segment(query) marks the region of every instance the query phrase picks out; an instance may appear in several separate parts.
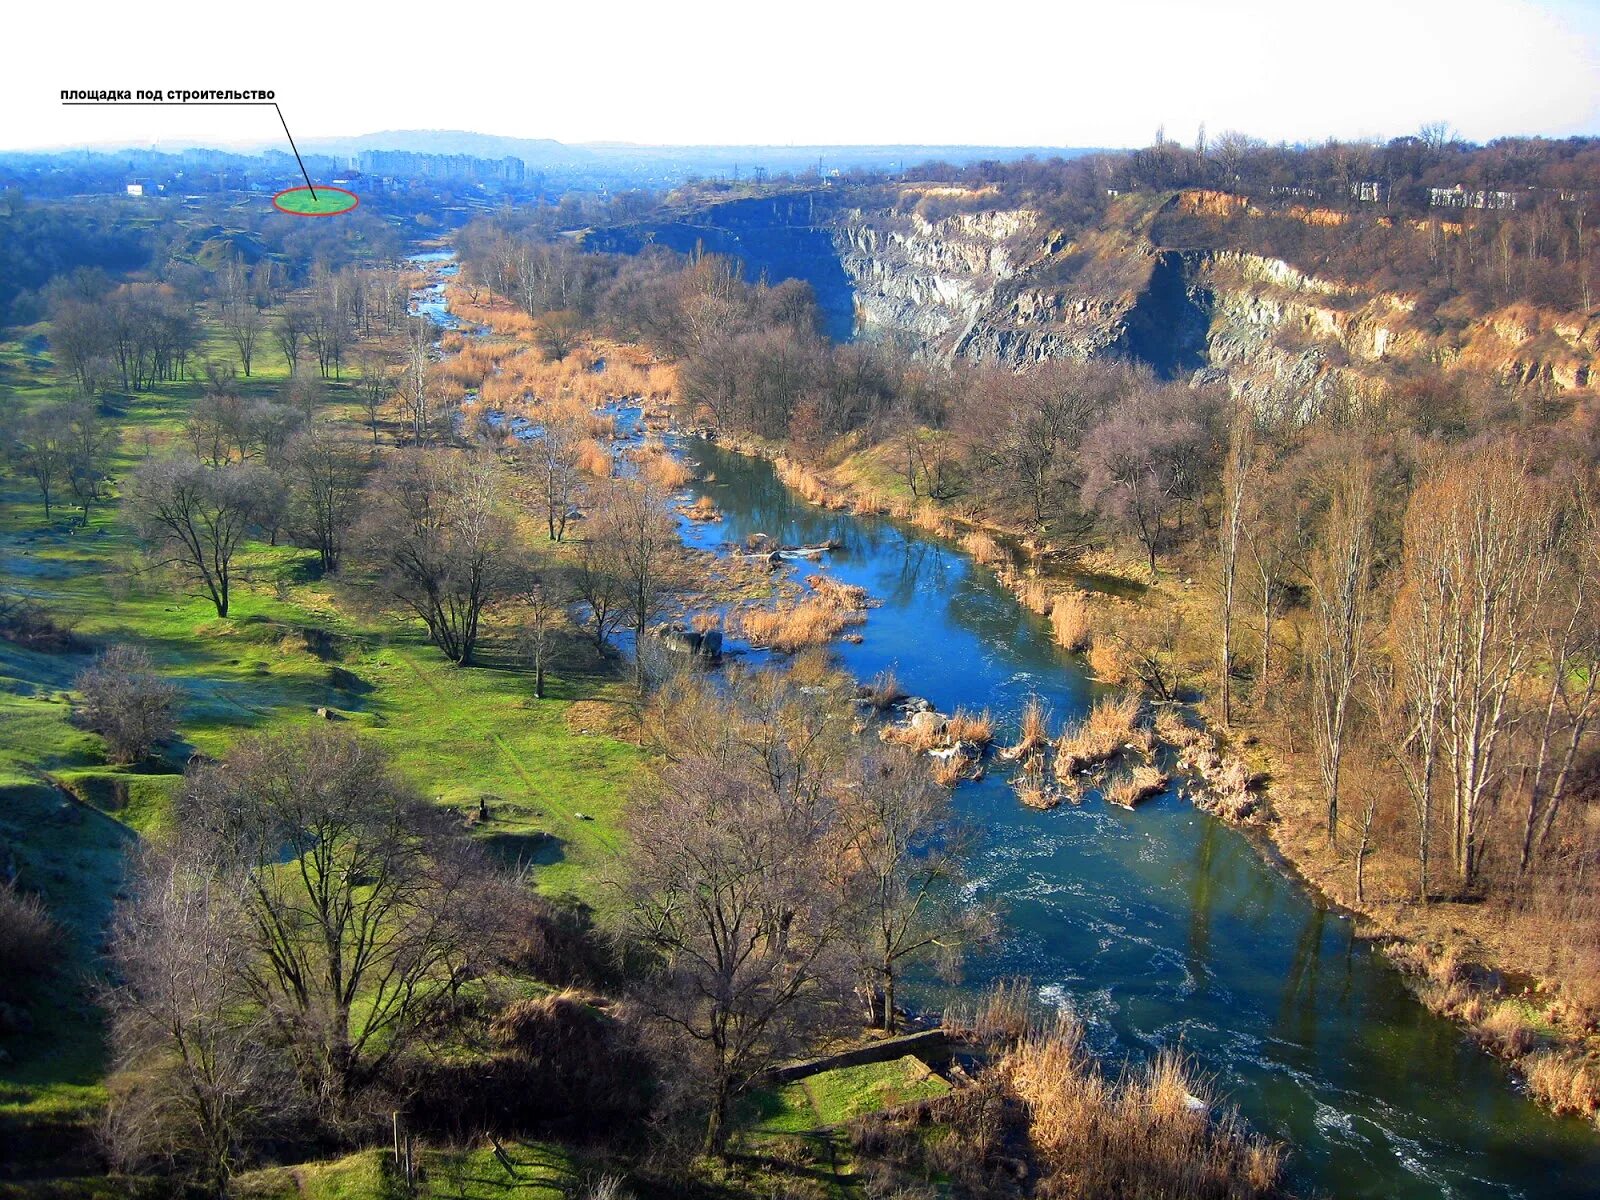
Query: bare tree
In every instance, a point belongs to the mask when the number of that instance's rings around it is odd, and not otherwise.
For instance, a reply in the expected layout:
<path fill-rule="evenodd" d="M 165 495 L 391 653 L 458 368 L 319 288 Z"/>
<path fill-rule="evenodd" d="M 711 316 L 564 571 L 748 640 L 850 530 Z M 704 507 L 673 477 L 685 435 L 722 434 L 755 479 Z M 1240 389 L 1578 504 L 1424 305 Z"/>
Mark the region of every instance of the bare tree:
<path fill-rule="evenodd" d="M 66 404 L 55 403 L 41 406 L 25 413 L 16 422 L 7 447 L 7 455 L 20 471 L 34 482 L 44 506 L 46 519 L 50 519 L 54 498 L 58 489 L 68 481 L 73 457 L 73 438 Z"/>
<path fill-rule="evenodd" d="M 848 933 L 871 1023 L 893 1034 L 897 1027 L 897 984 L 907 965 L 931 957 L 946 966 L 954 966 L 967 948 L 987 934 L 994 916 L 986 907 L 960 898 L 967 839 L 953 816 L 948 791 L 934 784 L 921 760 L 903 751 L 885 750 L 863 759 L 843 802 L 842 824 L 846 830 L 851 914 Z"/>
<path fill-rule="evenodd" d="M 377 354 L 366 354 L 361 357 L 358 367 L 360 377 L 359 392 L 374 446 L 379 444 L 378 422 L 380 413 L 394 393 L 394 384 L 385 361 Z"/>
<path fill-rule="evenodd" d="M 289 493 L 288 523 L 295 536 L 317 548 L 323 572 L 337 571 L 347 538 L 354 523 L 371 457 L 370 451 L 340 435 L 328 424 L 317 424 L 293 437 L 284 453 L 283 474 Z"/>
<path fill-rule="evenodd" d="M 518 568 L 511 524 L 502 504 L 499 464 L 490 456 L 415 449 L 393 456 L 369 487 L 367 510 L 358 534 L 364 557 L 376 570 L 380 586 L 424 622 L 431 641 L 455 664 L 471 665 L 485 608 L 510 594 Z"/>
<path fill-rule="evenodd" d="M 518 643 L 534 674 L 534 693 L 536 698 L 544 699 L 547 671 L 567 622 L 567 608 L 556 585 L 543 580 L 536 580 L 524 596 L 524 617 Z"/>
<path fill-rule="evenodd" d="M 579 466 L 582 457 L 583 437 L 571 421 L 551 413 L 536 436 L 518 445 L 517 459 L 531 479 L 545 514 L 549 539 L 558 542 L 564 540 L 570 517 L 578 500 L 582 476 Z"/>
<path fill-rule="evenodd" d="M 315 726 L 296 732 L 250 737 L 238 743 L 223 762 L 194 770 L 185 793 L 183 827 L 224 878 L 238 881 L 241 905 L 239 979 L 294 1061 L 303 1090 L 323 1117 L 338 1124 L 354 1115 L 362 1095 L 454 1001 L 464 953 L 470 956 L 475 936 L 455 922 L 456 898 L 467 883 L 446 844 L 433 838 L 437 813 L 398 783 L 379 749 L 344 731 Z"/>
<path fill-rule="evenodd" d="M 193 459 L 175 457 L 150 461 L 132 478 L 128 500 L 143 538 L 166 556 L 164 561 L 177 565 L 214 605 L 219 618 L 229 614 L 234 576 L 234 558 L 254 528 L 270 517 L 282 497 L 277 482 L 254 464 L 212 467 Z"/>
<path fill-rule="evenodd" d="M 242 292 L 226 298 L 221 307 L 222 325 L 238 355 L 241 373 L 249 379 L 259 340 L 266 328 L 266 319 L 252 297 Z"/>
<path fill-rule="evenodd" d="M 213 864 L 190 852 L 146 847 L 136 854 L 127 898 L 118 904 L 110 939 L 115 985 L 106 992 L 114 1060 L 104 1132 L 111 1158 L 126 1171 L 159 1165 L 192 1178 L 211 1196 L 227 1196 L 232 1178 L 275 1123 L 293 1109 L 292 1080 L 272 1047 L 269 1014 L 254 1002 L 246 981 L 255 964 L 255 946 L 239 891 Z"/>
<path fill-rule="evenodd" d="M 667 596 L 680 582 L 682 562 L 681 545 L 668 503 L 657 487 L 644 481 L 618 481 L 605 491 L 587 524 L 586 539 L 594 543 L 620 585 L 620 607 L 635 635 L 634 656 L 636 684 L 644 688 L 644 643 L 647 630 Z"/>
<path fill-rule="evenodd" d="M 1440 590 L 1438 642 L 1443 660 L 1440 736 L 1444 762 L 1448 769 L 1452 855 L 1459 884 L 1469 889 L 1475 885 L 1481 858 L 1482 823 L 1487 802 L 1501 783 L 1508 731 L 1516 718 L 1514 686 L 1540 649 L 1540 613 L 1556 564 L 1553 509 L 1542 489 L 1528 477 L 1523 463 L 1507 456 L 1446 461 L 1417 490 L 1412 502 L 1417 539 L 1406 548 Z"/>
<path fill-rule="evenodd" d="M 1370 577 L 1372 571 L 1375 488 L 1370 466 L 1360 458 L 1338 465 L 1330 482 L 1330 504 L 1309 574 L 1313 627 L 1308 657 L 1309 692 L 1319 772 L 1326 804 L 1328 837 L 1337 842 L 1340 786 L 1353 693 L 1366 648 L 1367 623 L 1371 608 Z"/>
<path fill-rule="evenodd" d="M 175 730 L 175 712 L 180 689 L 162 679 L 155 671 L 153 660 L 145 650 L 119 643 L 109 648 L 75 678 L 74 687 L 79 695 L 78 717 L 84 726 L 103 736 L 113 761 L 129 763 L 145 759 L 159 743 L 171 738 Z"/>
<path fill-rule="evenodd" d="M 119 441 L 117 430 L 101 416 L 98 404 L 87 396 L 67 402 L 65 416 L 69 447 L 67 478 L 70 489 L 82 508 L 82 521 L 86 526 L 90 518 L 92 506 L 103 498 L 111 460 Z"/>
<path fill-rule="evenodd" d="M 1572 790 L 1579 751 L 1600 715 L 1600 611 L 1595 602 L 1600 586 L 1600 517 L 1592 491 L 1585 486 L 1568 502 L 1566 534 L 1559 547 L 1561 568 L 1552 579 L 1550 606 L 1541 628 L 1540 656 L 1548 673 L 1545 703 L 1533 733 L 1533 761 L 1522 782 L 1526 800 L 1518 873 L 1527 874 L 1537 852 L 1547 847 L 1564 804 Z"/>
<path fill-rule="evenodd" d="M 563 309 L 543 313 L 536 319 L 534 337 L 541 350 L 552 360 L 561 361 L 579 344 L 583 331 L 583 321 L 578 313 Z"/>
<path fill-rule="evenodd" d="M 291 375 L 297 374 L 299 363 L 311 322 L 310 315 L 302 308 L 292 304 L 284 307 L 278 314 L 272 326 L 273 338 L 288 366 Z"/>
<path fill-rule="evenodd" d="M 702 1053 L 710 1096 L 703 1148 L 710 1154 L 724 1151 L 733 1103 L 766 1068 L 797 1048 L 797 1040 L 828 1006 L 844 922 L 832 799 L 819 755 L 829 718 L 821 706 L 800 704 L 798 713 L 762 704 L 748 716 L 732 703 L 702 702 L 693 721 L 681 707 L 672 726 L 676 751 L 657 770 L 628 812 L 629 848 L 619 873 L 625 930 L 660 956 L 643 999 L 655 1016 Z M 778 694 L 769 681 L 753 689 L 768 701 Z"/>
<path fill-rule="evenodd" d="M 1247 513 L 1246 499 L 1256 481 L 1257 469 L 1254 416 L 1246 403 L 1236 401 L 1229 422 L 1229 437 L 1222 478 L 1222 501 L 1218 535 L 1220 626 L 1219 682 L 1223 725 L 1231 726 L 1231 683 L 1233 667 L 1233 621 L 1243 523 Z"/>

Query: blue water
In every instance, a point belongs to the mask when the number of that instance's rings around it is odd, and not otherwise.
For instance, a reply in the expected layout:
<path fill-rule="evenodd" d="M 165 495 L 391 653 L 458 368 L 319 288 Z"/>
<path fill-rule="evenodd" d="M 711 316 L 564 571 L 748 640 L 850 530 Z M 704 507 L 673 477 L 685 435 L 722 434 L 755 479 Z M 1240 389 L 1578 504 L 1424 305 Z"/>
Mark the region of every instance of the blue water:
<path fill-rule="evenodd" d="M 1381 957 L 1353 936 L 1352 922 L 1316 901 L 1247 836 L 1168 794 L 1129 812 L 1096 799 L 1044 813 L 1021 806 L 998 770 L 958 789 L 955 804 L 984 834 L 971 868 L 973 894 L 1005 904 L 1005 932 L 998 945 L 969 963 L 958 985 L 922 979 L 910 999 L 931 1006 L 1004 977 L 1027 976 L 1046 1004 L 1072 1004 L 1089 1024 L 1094 1048 L 1113 1059 L 1142 1061 L 1159 1046 L 1181 1045 L 1257 1130 L 1289 1143 L 1291 1180 L 1302 1193 L 1343 1197 L 1600 1197 L 1600 1137 L 1582 1121 L 1550 1118 L 1515 1090 L 1502 1067 L 1416 1003 Z M 682 523 L 692 545 L 714 550 L 758 532 L 793 545 L 838 540 L 824 569 L 876 597 L 859 645 L 838 645 L 838 659 L 861 680 L 892 666 L 903 686 L 946 711 L 990 707 L 1011 731 L 1030 694 L 1044 698 L 1058 723 L 1086 708 L 1092 687 L 1039 618 L 1024 610 L 989 571 L 939 539 L 881 520 L 826 512 L 797 499 L 768 465 L 693 439 L 679 446 L 686 459 L 715 478 L 690 490 L 710 496 L 724 516 L 713 524 Z"/>

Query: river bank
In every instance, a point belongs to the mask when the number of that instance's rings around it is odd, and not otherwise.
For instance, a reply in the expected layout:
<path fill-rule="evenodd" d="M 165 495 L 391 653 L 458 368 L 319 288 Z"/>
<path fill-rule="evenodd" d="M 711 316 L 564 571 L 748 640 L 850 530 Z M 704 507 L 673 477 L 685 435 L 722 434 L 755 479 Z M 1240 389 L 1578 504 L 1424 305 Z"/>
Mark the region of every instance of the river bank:
<path fill-rule="evenodd" d="M 840 468 L 822 469 L 789 456 L 776 446 L 713 431 L 723 448 L 769 461 L 783 482 L 815 504 L 861 516 L 888 517 L 940 537 L 961 541 L 1026 608 L 1047 618 L 1063 601 L 1077 607 L 1063 644 L 1080 653 L 1089 672 L 1109 683 L 1118 666 L 1098 670 L 1093 631 L 1115 636 L 1132 618 L 1130 593 L 1142 609 L 1175 614 L 1174 671 L 1202 692 L 1185 705 L 1195 732 L 1181 745 L 1168 744 L 1201 781 L 1192 798 L 1210 813 L 1258 832 L 1284 867 L 1327 902 L 1356 917 L 1358 935 L 1380 947 L 1421 1002 L 1458 1025 L 1479 1046 L 1509 1064 L 1520 1084 L 1548 1110 L 1600 1123 L 1600 1040 L 1595 1014 L 1572 1001 L 1536 944 L 1521 936 L 1505 912 L 1488 905 L 1414 901 L 1409 883 L 1392 870 L 1368 868 L 1362 896 L 1356 895 L 1354 854 L 1329 844 L 1322 799 L 1301 782 L 1311 769 L 1303 736 L 1283 717 L 1235 705 L 1233 728 L 1223 731 L 1206 684 L 1213 674 L 1211 597 L 1176 568 L 1152 578 L 1141 561 L 1102 553 L 1086 564 L 1069 550 L 975 513 L 954 513 L 925 498 L 912 501 L 862 471 L 865 455 L 851 455 Z"/>

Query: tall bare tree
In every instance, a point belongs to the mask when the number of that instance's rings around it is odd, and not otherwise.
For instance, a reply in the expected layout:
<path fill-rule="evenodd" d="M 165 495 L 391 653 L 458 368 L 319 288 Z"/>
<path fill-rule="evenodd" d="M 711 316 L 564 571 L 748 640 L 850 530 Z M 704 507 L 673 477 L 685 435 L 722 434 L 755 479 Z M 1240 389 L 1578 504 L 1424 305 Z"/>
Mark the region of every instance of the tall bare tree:
<path fill-rule="evenodd" d="M 503 502 L 499 463 L 487 454 L 465 455 L 443 450 L 412 449 L 393 456 L 373 480 L 358 535 L 364 558 L 375 568 L 380 586 L 424 622 L 431 641 L 455 664 L 470 665 L 479 640 L 484 610 L 511 592 L 519 569 L 511 525 Z"/>
<path fill-rule="evenodd" d="M 1308 578 L 1312 604 L 1313 627 L 1308 656 L 1309 693 L 1320 779 L 1325 799 L 1329 840 L 1337 842 L 1341 777 L 1355 686 L 1366 649 L 1371 604 L 1375 495 L 1371 465 L 1358 458 L 1337 464 L 1329 482 L 1330 502 Z"/>
<path fill-rule="evenodd" d="M 282 488 L 264 470 L 252 464 L 213 467 L 193 459 L 176 457 L 154 460 L 141 467 L 132 480 L 127 499 L 143 537 L 168 563 L 176 565 L 214 606 L 219 617 L 227 617 L 231 606 L 235 557 L 254 529 L 265 523 L 276 523 L 275 510 L 281 506 Z"/>
<path fill-rule="evenodd" d="M 1502 782 L 1508 733 L 1516 718 L 1514 686 L 1539 651 L 1540 611 L 1559 557 L 1554 552 L 1554 513 L 1548 497 L 1515 457 L 1505 456 L 1447 459 L 1419 486 L 1413 498 L 1407 528 L 1414 536 L 1405 548 L 1418 573 L 1431 581 L 1439 599 L 1433 617 L 1439 628 L 1428 640 L 1437 645 L 1442 661 L 1439 729 L 1442 760 L 1448 771 L 1452 857 L 1460 886 L 1474 887 L 1481 864 L 1482 826 L 1487 804 Z"/>

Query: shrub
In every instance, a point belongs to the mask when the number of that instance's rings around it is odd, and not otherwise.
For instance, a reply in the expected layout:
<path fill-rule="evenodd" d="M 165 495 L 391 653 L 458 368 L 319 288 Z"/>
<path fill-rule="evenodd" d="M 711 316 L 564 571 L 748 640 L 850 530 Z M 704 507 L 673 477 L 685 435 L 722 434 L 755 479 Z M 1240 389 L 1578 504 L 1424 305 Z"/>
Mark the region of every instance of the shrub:
<path fill-rule="evenodd" d="M 656 1073 L 632 1026 L 607 1011 L 608 1001 L 586 993 L 571 990 L 513 1002 L 495 1015 L 488 1028 L 492 1049 L 488 1059 L 439 1061 L 417 1065 L 407 1082 L 415 1098 L 410 1106 L 414 1121 L 422 1127 L 458 1134 L 482 1132 L 518 1133 L 552 1127 L 591 1136 L 633 1125 L 647 1114 Z"/>
<path fill-rule="evenodd" d="M 1090 613 L 1087 599 L 1081 593 L 1071 592 L 1057 596 L 1050 611 L 1051 623 L 1054 637 L 1058 645 L 1070 651 L 1081 652 L 1090 646 L 1092 635 Z"/>
<path fill-rule="evenodd" d="M 0 962 L 5 966 L 0 972 L 0 998 L 15 1000 L 22 999 L 30 988 L 53 973 L 59 963 L 63 934 L 38 896 L 19 892 L 12 884 L 0 885 Z"/>
<path fill-rule="evenodd" d="M 1531 1054 L 1520 1065 L 1530 1091 L 1556 1113 L 1600 1117 L 1600 1071 L 1580 1057 L 1551 1050 Z"/>
<path fill-rule="evenodd" d="M 1093 676 L 1104 683 L 1123 684 L 1130 678 L 1131 669 L 1125 650 L 1116 642 L 1108 638 L 1092 637 L 1087 653 L 1087 663 Z"/>
<path fill-rule="evenodd" d="M 81 672 L 74 681 L 80 698 L 78 717 L 83 725 L 104 737 L 110 760 L 124 763 L 135 762 L 149 756 L 155 746 L 171 737 L 175 729 L 175 712 L 179 690 L 156 675 L 151 657 L 140 648 L 117 644 L 104 652 L 93 665 Z"/>
<path fill-rule="evenodd" d="M 33 600 L 20 596 L 0 595 L 0 640 L 8 641 L 25 649 L 48 653 L 65 653 L 78 647 L 78 640 L 73 630 Z"/>

